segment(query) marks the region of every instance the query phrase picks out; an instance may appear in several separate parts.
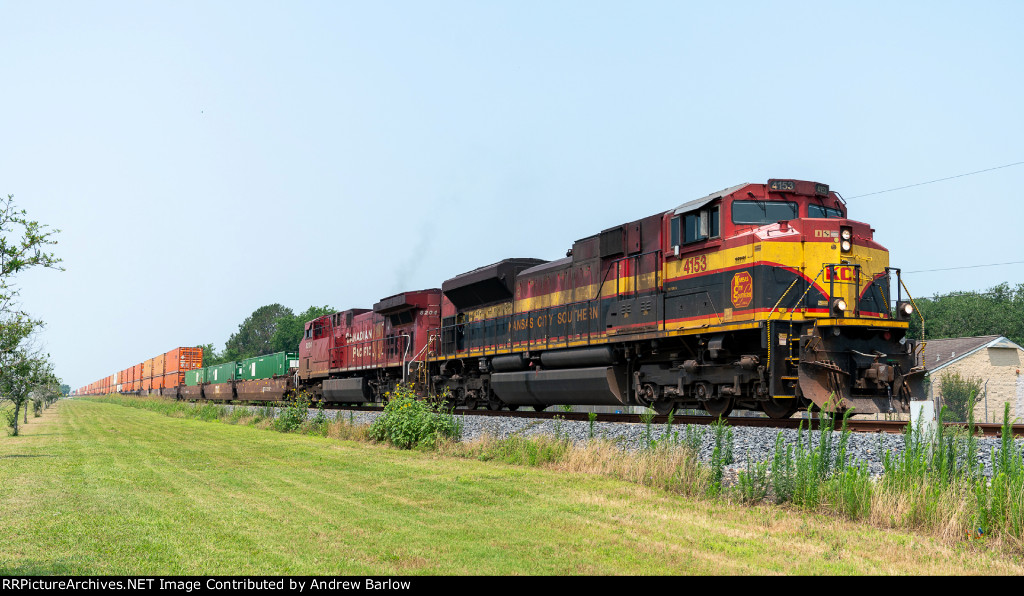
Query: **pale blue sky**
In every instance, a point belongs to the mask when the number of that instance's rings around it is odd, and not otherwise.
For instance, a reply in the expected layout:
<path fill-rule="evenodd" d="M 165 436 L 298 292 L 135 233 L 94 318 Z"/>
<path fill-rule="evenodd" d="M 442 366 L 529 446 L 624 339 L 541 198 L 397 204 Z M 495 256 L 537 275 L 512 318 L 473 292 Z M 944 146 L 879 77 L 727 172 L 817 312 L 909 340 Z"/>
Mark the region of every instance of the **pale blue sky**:
<path fill-rule="evenodd" d="M 506 257 L 560 258 L 574 240 L 735 184 L 783 176 L 821 181 L 848 197 L 1024 160 L 1024 48 L 1019 31 L 1024 3 L 622 2 L 0 2 L 0 194 L 12 193 L 32 217 L 62 229 L 57 249 L 68 271 L 34 271 L 19 277 L 24 308 L 49 323 L 41 338 L 65 381 L 75 388 L 176 346 L 213 342 L 220 347 L 245 316 L 261 305 L 364 307 L 401 290 L 437 287 L 448 277 Z M 907 271 L 1024 260 L 1020 238 L 1022 165 L 974 176 L 850 201 L 850 217 L 871 223 L 895 265 Z M 1024 265 L 906 275 L 911 291 L 917 296 L 1024 282 Z"/>

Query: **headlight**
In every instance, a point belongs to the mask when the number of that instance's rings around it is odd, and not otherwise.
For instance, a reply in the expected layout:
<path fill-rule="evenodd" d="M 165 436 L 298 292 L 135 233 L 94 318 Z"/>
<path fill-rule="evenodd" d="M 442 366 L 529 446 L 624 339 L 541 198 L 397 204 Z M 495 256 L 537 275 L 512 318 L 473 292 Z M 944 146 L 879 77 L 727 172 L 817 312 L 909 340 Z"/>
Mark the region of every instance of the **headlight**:
<path fill-rule="evenodd" d="M 913 305 L 909 302 L 901 302 L 897 304 L 897 313 L 900 318 L 910 318 L 914 311 Z"/>
<path fill-rule="evenodd" d="M 847 308 L 847 304 L 845 300 L 841 298 L 835 298 L 832 303 L 832 310 L 838 314 L 845 312 Z"/>
<path fill-rule="evenodd" d="M 852 228 L 848 226 L 841 226 L 840 231 L 840 238 L 841 240 L 840 245 L 843 253 L 849 253 L 852 249 Z"/>

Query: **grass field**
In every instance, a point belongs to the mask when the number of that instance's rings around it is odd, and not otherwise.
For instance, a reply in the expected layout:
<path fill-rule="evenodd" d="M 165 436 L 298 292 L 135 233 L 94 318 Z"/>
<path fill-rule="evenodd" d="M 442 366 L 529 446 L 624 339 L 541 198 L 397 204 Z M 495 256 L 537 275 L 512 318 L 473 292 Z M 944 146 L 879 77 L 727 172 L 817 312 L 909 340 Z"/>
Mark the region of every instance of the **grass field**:
<path fill-rule="evenodd" d="M 967 544 L 952 546 L 906 533 L 880 530 L 808 513 L 681 498 L 655 489 L 586 474 L 570 474 L 391 449 L 382 446 L 170 417 L 136 408 L 65 399 L 25 426 L 23 437 L 0 436 L 0 575 L 43 574 L 290 574 L 336 575 L 447 574 L 1023 574 L 1021 561 Z"/>

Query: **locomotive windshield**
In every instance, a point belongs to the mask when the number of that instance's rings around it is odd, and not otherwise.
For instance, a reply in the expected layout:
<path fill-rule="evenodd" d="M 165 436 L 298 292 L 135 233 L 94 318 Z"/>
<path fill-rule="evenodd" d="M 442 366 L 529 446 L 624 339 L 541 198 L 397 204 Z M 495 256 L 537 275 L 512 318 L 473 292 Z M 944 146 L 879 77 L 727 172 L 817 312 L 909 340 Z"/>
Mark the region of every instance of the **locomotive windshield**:
<path fill-rule="evenodd" d="M 812 205 L 808 205 L 808 218 L 843 218 L 843 213 L 840 209 L 826 207 L 822 205 L 810 204 Z"/>
<path fill-rule="evenodd" d="M 743 224 L 764 225 L 780 221 L 798 219 L 798 204 L 794 202 L 746 200 L 732 202 L 732 223 L 737 224 Z"/>

